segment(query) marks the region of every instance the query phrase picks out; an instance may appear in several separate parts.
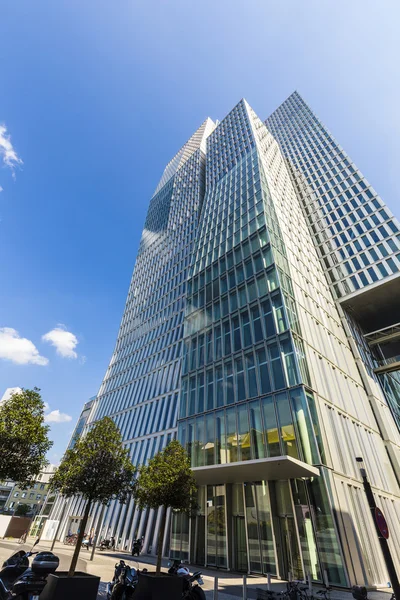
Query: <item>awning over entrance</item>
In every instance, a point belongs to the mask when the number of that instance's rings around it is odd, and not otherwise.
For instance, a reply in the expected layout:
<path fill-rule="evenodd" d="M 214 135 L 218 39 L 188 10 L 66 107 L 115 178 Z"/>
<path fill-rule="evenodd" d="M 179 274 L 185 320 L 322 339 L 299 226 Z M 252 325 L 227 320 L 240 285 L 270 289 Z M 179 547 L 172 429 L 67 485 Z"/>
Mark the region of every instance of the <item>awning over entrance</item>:
<path fill-rule="evenodd" d="M 198 485 L 207 485 L 258 481 L 267 480 L 279 480 L 319 476 L 319 469 L 289 456 L 284 456 L 276 457 L 223 464 L 202 466 L 193 468 L 192 470 Z"/>

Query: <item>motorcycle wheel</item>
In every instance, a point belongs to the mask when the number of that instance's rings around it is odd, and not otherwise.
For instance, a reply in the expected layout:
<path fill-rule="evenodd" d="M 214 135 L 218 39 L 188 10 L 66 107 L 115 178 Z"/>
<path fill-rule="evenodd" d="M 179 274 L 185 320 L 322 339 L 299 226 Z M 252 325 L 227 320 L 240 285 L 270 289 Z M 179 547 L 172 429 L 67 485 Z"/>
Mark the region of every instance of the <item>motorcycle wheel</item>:
<path fill-rule="evenodd" d="M 188 595 L 188 600 L 206 600 L 205 592 L 203 590 L 199 585 L 195 585 L 197 586 L 193 586 Z"/>
<path fill-rule="evenodd" d="M 115 584 L 113 588 L 110 600 L 129 600 L 133 598 L 134 589 L 133 591 L 132 588 L 127 589 L 126 590 L 124 585 L 120 584 Z"/>
<path fill-rule="evenodd" d="M 111 596 L 110 600 L 125 600 L 124 586 L 118 583 L 114 585 Z"/>

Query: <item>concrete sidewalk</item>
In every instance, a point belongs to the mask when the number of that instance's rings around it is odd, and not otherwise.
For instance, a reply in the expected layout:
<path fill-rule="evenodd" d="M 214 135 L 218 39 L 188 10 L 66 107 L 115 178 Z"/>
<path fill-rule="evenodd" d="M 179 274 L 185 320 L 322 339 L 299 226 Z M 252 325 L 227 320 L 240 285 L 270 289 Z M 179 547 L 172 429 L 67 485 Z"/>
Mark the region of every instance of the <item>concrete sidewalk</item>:
<path fill-rule="evenodd" d="M 96 549 L 94 560 L 90 561 L 91 552 L 82 548 L 79 559 L 77 569 L 100 577 L 101 581 L 98 600 L 105 600 L 105 588 L 108 581 L 112 580 L 115 564 L 122 559 L 127 563 L 140 569 L 146 568 L 150 570 L 155 564 L 155 556 L 141 556 L 139 561 L 126 552 L 112 551 L 100 551 Z M 218 600 L 238 600 L 243 598 L 243 575 L 188 565 L 191 572 L 199 570 L 203 573 L 204 586 L 202 586 L 208 600 L 214 600 L 214 588 L 215 578 L 218 577 Z M 21 545 L 15 540 L 0 540 L 0 559 L 1 563 L 13 553 L 20 549 L 30 549 L 35 539 L 30 538 L 25 545 Z M 257 598 L 256 588 L 267 589 L 267 578 L 263 576 L 247 575 L 247 599 L 253 600 Z M 56 541 L 54 552 L 60 559 L 60 570 L 67 570 L 75 547 L 68 546 Z M 340 589 L 334 589 L 331 593 L 331 600 L 353 600 L 350 590 Z M 369 600 L 390 600 L 391 591 L 388 589 L 368 592 Z M 275 592 L 283 591 L 286 587 L 286 583 L 272 578 L 271 583 L 271 589 Z M 39 542 L 34 550 L 50 550 L 51 542 Z M 168 559 L 163 559 L 163 570 L 167 570 Z M 314 584 L 313 589 L 314 594 L 322 587 Z"/>

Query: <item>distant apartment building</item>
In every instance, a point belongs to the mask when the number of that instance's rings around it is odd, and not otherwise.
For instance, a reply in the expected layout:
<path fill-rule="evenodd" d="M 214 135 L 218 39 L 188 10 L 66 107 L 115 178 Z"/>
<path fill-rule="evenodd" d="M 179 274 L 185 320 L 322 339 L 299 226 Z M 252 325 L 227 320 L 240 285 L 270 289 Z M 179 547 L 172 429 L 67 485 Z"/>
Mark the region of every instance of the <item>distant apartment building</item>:
<path fill-rule="evenodd" d="M 22 488 L 19 484 L 14 484 L 5 503 L 3 511 L 8 514 L 14 514 L 18 512 L 18 507 L 22 505 L 29 507 L 27 515 L 32 518 L 39 514 L 42 509 L 44 508 L 48 499 L 48 493 L 49 481 L 57 466 L 50 464 L 38 475 L 34 483 L 27 488 Z M 55 498 L 52 494 L 52 500 L 48 504 L 48 514 L 50 511 Z"/>
<path fill-rule="evenodd" d="M 0 482 L 0 512 L 2 512 L 8 500 L 14 486 L 14 482 L 10 481 L 6 481 L 4 482 Z"/>

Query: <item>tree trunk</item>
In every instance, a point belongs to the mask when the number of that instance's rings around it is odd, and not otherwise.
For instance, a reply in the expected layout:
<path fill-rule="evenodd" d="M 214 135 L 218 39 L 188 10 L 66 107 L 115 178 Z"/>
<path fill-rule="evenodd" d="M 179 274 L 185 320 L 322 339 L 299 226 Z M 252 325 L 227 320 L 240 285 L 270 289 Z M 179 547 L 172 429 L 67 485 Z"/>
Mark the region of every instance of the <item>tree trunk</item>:
<path fill-rule="evenodd" d="M 91 506 L 91 500 L 88 500 L 85 508 L 83 517 L 80 526 L 79 532 L 75 549 L 68 574 L 68 577 L 72 577 L 74 575 L 76 566 L 81 548 L 84 535 L 88 519 Z"/>
<path fill-rule="evenodd" d="M 167 514 L 167 510 L 165 506 L 163 506 L 159 509 L 162 511 L 159 534 L 158 538 L 157 559 L 156 570 L 156 574 L 159 575 L 161 571 L 162 554 L 164 538 L 166 521 Z"/>

